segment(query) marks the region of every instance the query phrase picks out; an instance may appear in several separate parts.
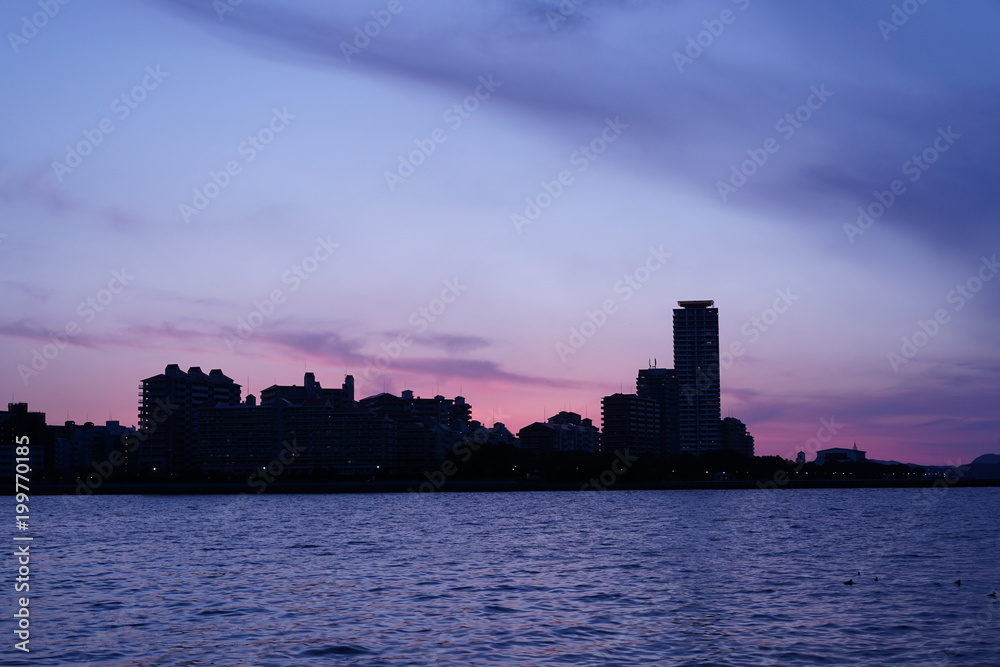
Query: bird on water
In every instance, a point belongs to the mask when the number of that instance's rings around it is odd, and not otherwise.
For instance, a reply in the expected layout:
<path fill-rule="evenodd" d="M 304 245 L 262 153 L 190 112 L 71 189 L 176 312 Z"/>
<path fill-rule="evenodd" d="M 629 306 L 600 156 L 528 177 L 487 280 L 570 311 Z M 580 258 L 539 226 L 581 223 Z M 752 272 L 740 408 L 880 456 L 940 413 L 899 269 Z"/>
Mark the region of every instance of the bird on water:
<path fill-rule="evenodd" d="M 995 598 L 997 597 L 997 595 L 996 591 L 995 591 L 988 594 L 987 595 L 988 597 Z"/>
<path fill-rule="evenodd" d="M 844 585 L 852 585 L 854 584 L 853 579 L 850 579 L 842 583 L 846 584 Z"/>

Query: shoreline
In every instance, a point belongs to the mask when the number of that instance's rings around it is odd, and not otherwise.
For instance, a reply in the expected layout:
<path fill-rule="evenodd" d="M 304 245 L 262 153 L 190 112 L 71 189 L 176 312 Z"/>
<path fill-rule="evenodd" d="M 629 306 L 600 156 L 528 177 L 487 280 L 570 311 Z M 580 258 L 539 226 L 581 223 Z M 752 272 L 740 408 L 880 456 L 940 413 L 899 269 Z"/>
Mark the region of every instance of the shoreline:
<path fill-rule="evenodd" d="M 276 481 L 260 492 L 245 483 L 233 482 L 119 483 L 106 483 L 89 493 L 78 493 L 76 484 L 37 484 L 32 487 L 32 496 L 77 495 L 221 495 L 314 494 L 432 493 L 436 492 L 457 493 L 494 492 L 570 491 L 595 490 L 599 491 L 755 489 L 759 490 L 888 488 L 933 488 L 1000 487 L 1000 479 L 846 480 L 787 480 L 781 483 L 770 480 L 691 481 L 670 481 L 639 483 L 617 482 L 605 488 L 594 489 L 590 482 L 553 482 L 504 480 L 464 481 L 456 480 L 435 484 L 424 480 L 370 482 L 350 481 L 310 482 L 284 482 Z"/>

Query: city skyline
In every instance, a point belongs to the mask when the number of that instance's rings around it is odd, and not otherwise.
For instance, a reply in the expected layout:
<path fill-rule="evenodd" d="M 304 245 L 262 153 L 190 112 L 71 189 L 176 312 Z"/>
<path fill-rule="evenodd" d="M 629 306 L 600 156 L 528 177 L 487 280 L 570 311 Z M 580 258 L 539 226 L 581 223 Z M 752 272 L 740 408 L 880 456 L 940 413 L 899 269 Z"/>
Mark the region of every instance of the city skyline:
<path fill-rule="evenodd" d="M 477 419 L 519 427 L 567 410 L 599 420 L 602 396 L 632 388 L 649 358 L 670 359 L 670 308 L 678 298 L 713 298 L 720 311 L 721 415 L 735 414 L 751 428 L 759 454 L 792 458 L 832 420 L 840 427 L 829 446 L 860 446 L 876 458 L 945 465 L 999 450 L 1000 328 L 995 110 L 990 92 L 1000 76 L 991 29 L 1000 19 L 996 7 L 971 3 L 958 15 L 930 2 L 895 20 L 891 5 L 846 2 L 834 7 L 772 7 L 747 1 L 668 6 L 585 2 L 566 15 L 557 6 L 441 3 L 386 13 L 386 2 L 326 7 L 307 2 L 275 4 L 154 0 L 102 3 L 106 14 L 69 3 L 37 21 L 38 3 L 10 4 L 0 9 L 6 48 L 0 71 L 18 102 L 0 109 L 9 136 L 0 152 L 0 273 L 5 299 L 0 331 L 3 399 L 27 404 L 55 420 L 136 423 L 136 380 L 170 364 L 224 369 L 249 390 L 295 383 L 306 369 L 328 379 L 353 374 L 363 396 L 383 390 L 469 396 Z"/>

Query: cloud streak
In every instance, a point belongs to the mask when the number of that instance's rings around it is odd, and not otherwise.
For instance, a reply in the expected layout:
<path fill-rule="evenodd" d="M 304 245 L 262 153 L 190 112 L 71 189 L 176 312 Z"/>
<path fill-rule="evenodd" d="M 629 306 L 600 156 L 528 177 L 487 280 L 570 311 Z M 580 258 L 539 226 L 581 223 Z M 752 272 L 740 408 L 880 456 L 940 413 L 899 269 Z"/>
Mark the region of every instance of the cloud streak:
<path fill-rule="evenodd" d="M 838 209 L 849 223 L 857 208 L 899 176 L 902 164 L 928 147 L 939 127 L 952 127 L 962 138 L 959 145 L 929 168 L 885 218 L 885 224 L 904 228 L 936 246 L 957 249 L 967 238 L 981 238 L 1000 210 L 992 185 L 1000 178 L 1000 135 L 993 130 L 1000 111 L 1000 70 L 994 65 L 979 71 L 984 80 L 969 81 L 940 65 L 914 28 L 887 44 L 875 25 L 883 10 L 862 2 L 841 3 L 836 16 L 810 7 L 752 5 L 683 75 L 677 72 L 671 56 L 712 17 L 698 3 L 597 3 L 574 14 L 575 25 L 554 31 L 541 19 L 552 3 L 488 4 L 478 12 L 463 11 L 457 1 L 415 6 L 402 13 L 348 66 L 338 46 L 365 17 L 313 13 L 276 4 L 246 4 L 219 22 L 207 1 L 162 0 L 160 4 L 220 36 L 266 56 L 330 68 L 351 68 L 452 89 L 460 95 L 478 75 L 489 71 L 505 83 L 496 98 L 531 114 L 538 125 L 556 133 L 571 122 L 598 122 L 604 117 L 619 115 L 633 127 L 636 169 L 662 171 L 713 199 L 719 182 L 768 137 L 780 138 L 781 148 L 732 202 L 782 211 L 806 226 L 818 210 Z M 996 60 L 996 46 L 953 43 L 953 35 L 972 20 L 994 25 L 1000 20 L 998 7 L 978 3 L 961 15 L 925 6 L 920 19 L 937 23 L 938 35 L 980 62 Z M 804 104 L 812 86 L 826 85 L 834 94 L 828 105 L 785 139 L 775 124 Z M 747 61 L 747 40 L 767 37 L 768 49 Z M 794 53 L 798 62 L 779 62 L 780 55 Z"/>

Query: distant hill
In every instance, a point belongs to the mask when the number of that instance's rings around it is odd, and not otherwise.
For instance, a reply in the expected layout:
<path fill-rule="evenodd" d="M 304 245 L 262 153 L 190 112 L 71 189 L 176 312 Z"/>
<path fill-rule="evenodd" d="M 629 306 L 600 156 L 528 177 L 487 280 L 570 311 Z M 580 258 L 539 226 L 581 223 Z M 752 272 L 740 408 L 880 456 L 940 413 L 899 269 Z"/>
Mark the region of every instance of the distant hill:
<path fill-rule="evenodd" d="M 897 465 L 904 465 L 898 461 L 889 461 L 873 459 L 867 459 L 868 461 L 882 465 L 888 465 L 892 466 Z M 913 467 L 924 467 L 922 466 L 916 466 L 916 464 L 904 464 Z"/>
<path fill-rule="evenodd" d="M 974 459 L 969 467 L 969 472 L 966 476 L 971 478 L 982 479 L 1000 479 L 1000 455 L 994 454 L 985 454 Z"/>

